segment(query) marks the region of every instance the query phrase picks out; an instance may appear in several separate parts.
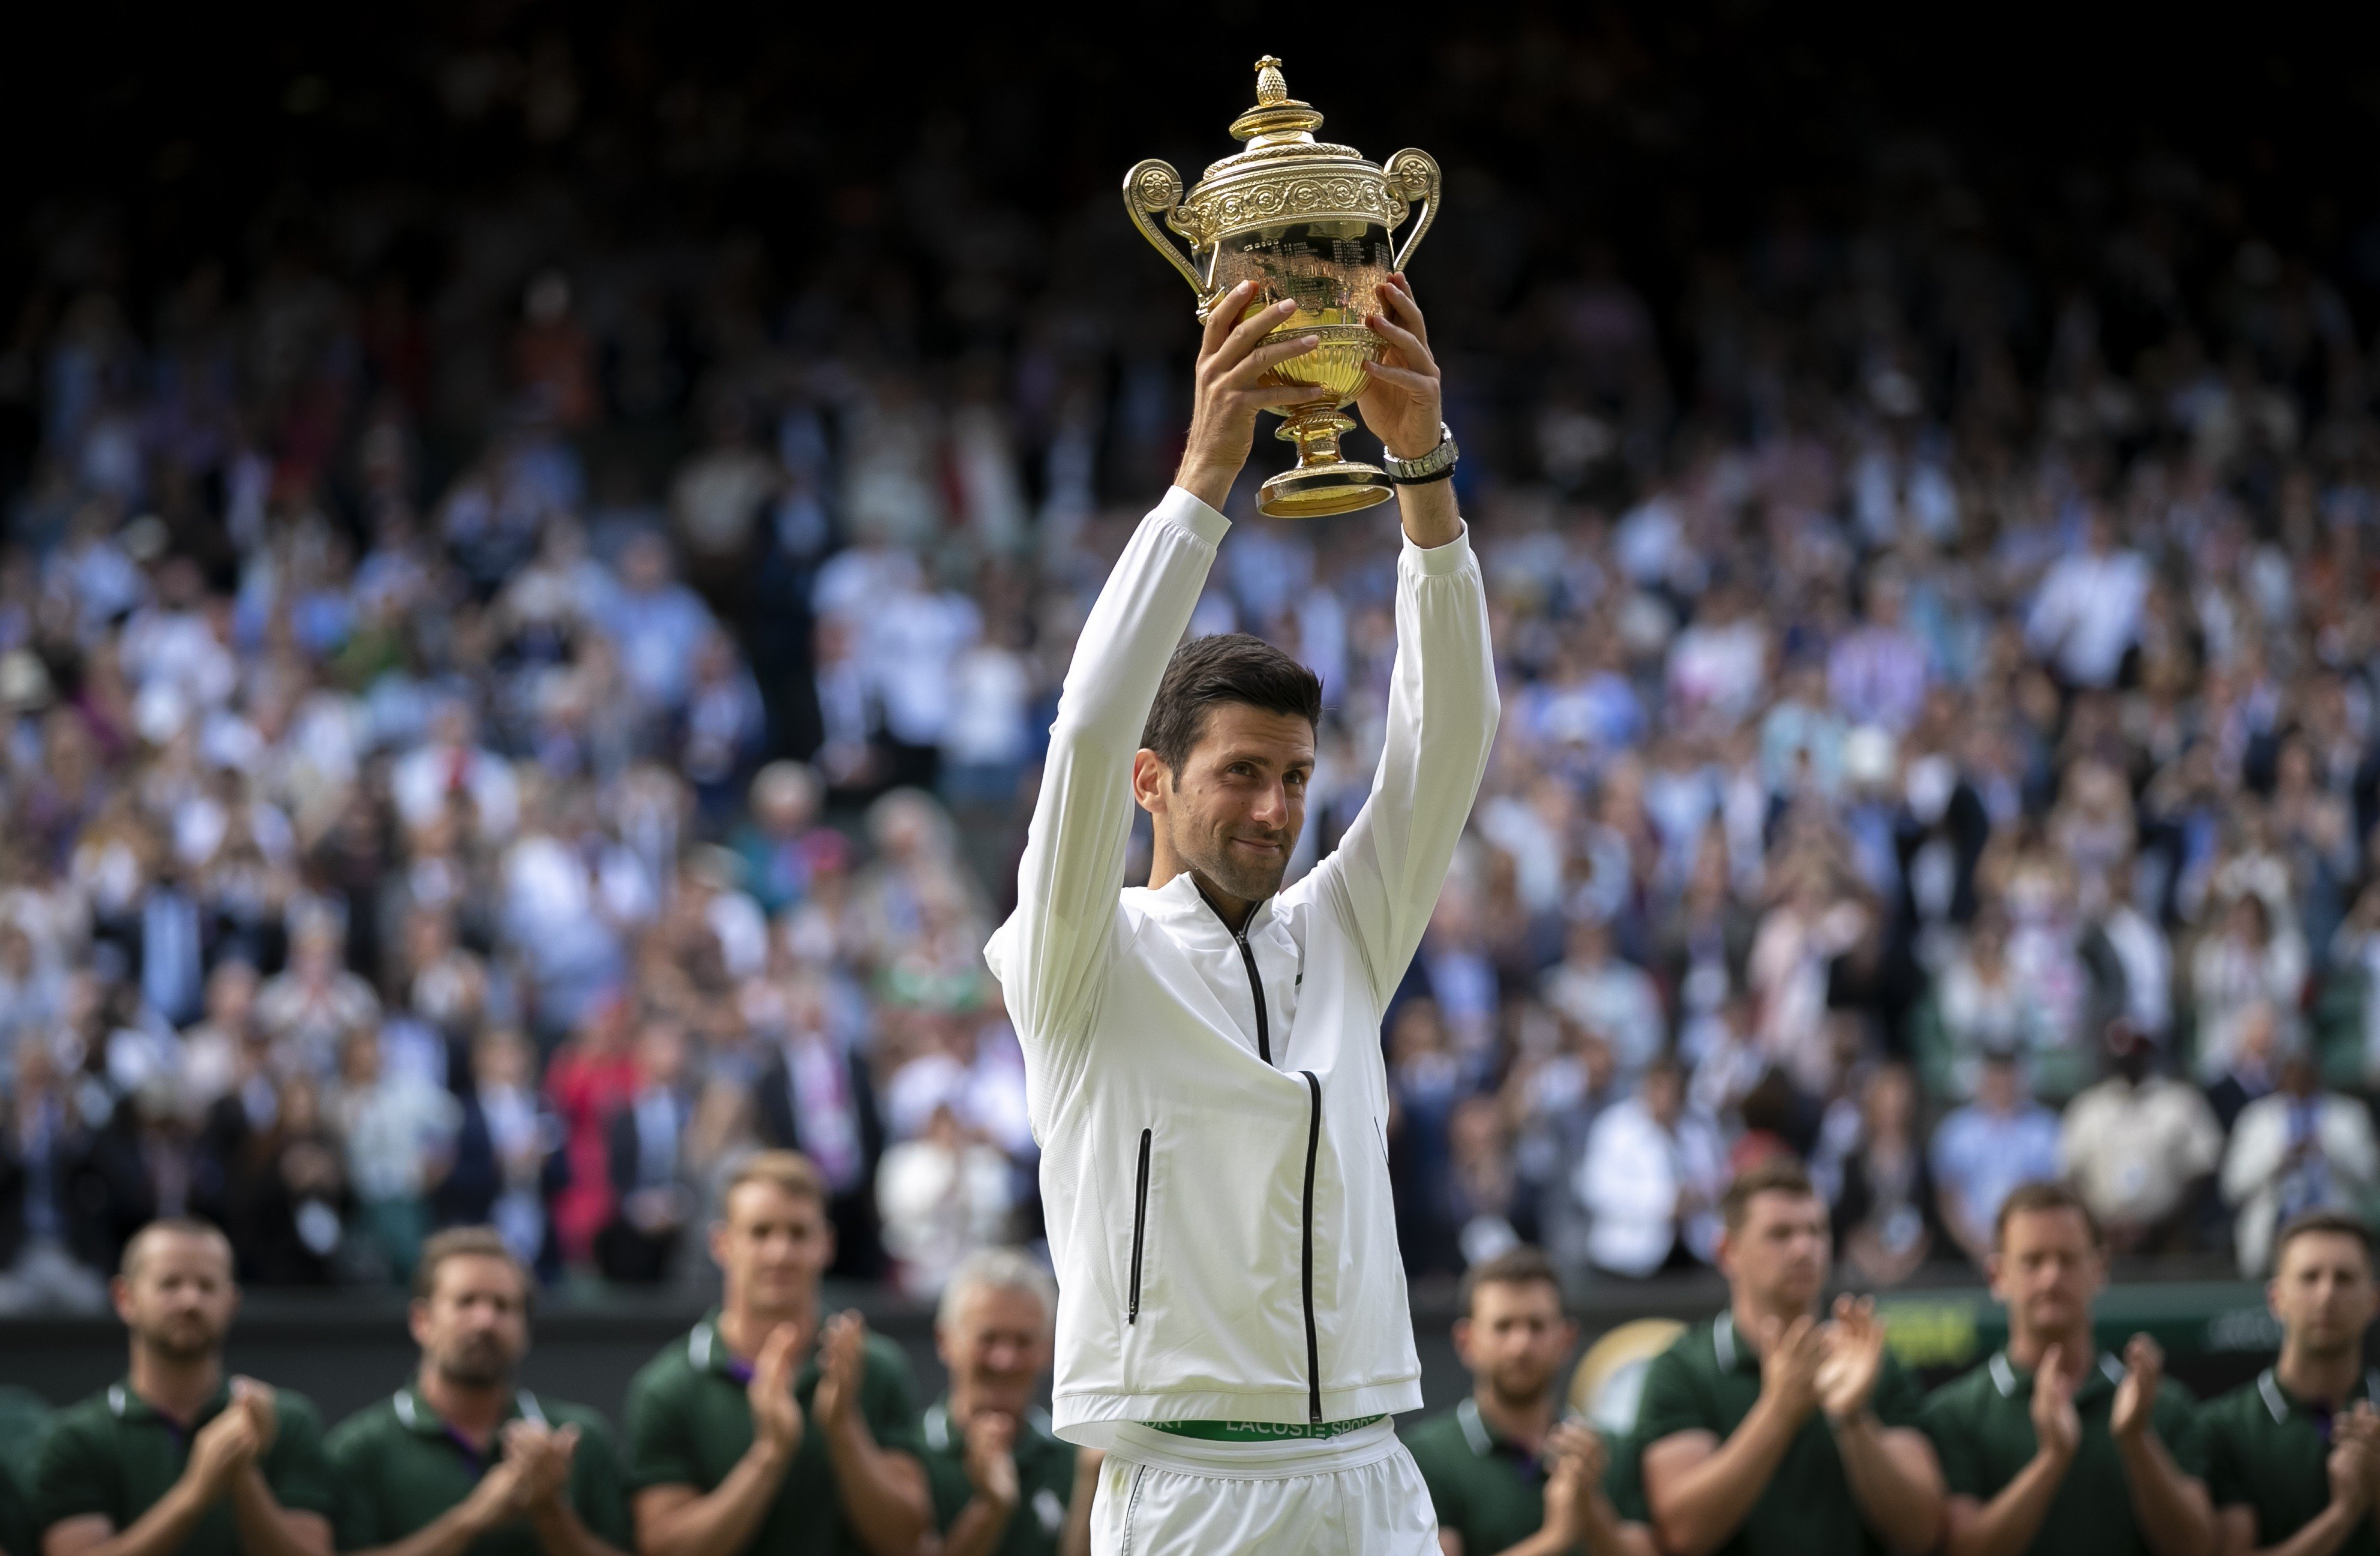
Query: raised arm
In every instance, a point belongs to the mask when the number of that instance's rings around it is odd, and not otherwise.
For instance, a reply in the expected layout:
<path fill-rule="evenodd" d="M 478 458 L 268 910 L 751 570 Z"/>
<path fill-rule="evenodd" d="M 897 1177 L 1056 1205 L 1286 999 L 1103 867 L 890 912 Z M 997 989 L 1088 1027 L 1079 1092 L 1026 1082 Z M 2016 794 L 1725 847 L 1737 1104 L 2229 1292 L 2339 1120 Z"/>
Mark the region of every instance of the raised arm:
<path fill-rule="evenodd" d="M 1483 581 L 1449 480 L 1399 488 L 1404 538 L 1395 605 L 1398 642 L 1381 759 L 1366 805 L 1312 880 L 1348 924 L 1366 954 L 1377 997 L 1383 1004 L 1401 979 L 1431 914 L 1486 769 L 1500 709 Z M 1401 274 L 1379 293 L 1387 311 L 1369 322 L 1387 345 L 1358 405 L 1367 424 L 1394 456 L 1417 459 L 1437 446 L 1441 430 L 1439 372 L 1428 347 L 1426 321 Z"/>
<path fill-rule="evenodd" d="M 1081 631 L 1062 693 L 1019 872 L 1017 910 L 986 950 L 1020 1037 L 1028 1045 L 1075 1030 L 1088 1015 L 1111 946 L 1132 817 L 1131 775 L 1143 728 L 1167 663 L 1186 627 L 1228 523 L 1219 511 L 1248 455 L 1257 411 L 1312 393 L 1256 383 L 1271 365 L 1311 347 L 1312 336 L 1262 346 L 1258 343 L 1293 310 L 1286 301 L 1234 324 L 1253 288 L 1247 284 L 1215 305 L 1201 343 L 1191 430 L 1175 486 L 1143 521 L 1111 572 Z"/>

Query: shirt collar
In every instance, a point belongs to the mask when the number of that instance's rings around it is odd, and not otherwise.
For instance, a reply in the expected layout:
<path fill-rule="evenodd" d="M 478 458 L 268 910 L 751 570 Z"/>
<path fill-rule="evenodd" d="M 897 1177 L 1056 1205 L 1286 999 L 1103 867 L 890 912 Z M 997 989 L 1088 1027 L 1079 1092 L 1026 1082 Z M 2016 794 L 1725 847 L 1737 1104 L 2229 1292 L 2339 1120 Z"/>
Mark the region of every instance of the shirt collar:
<path fill-rule="evenodd" d="M 2032 1373 L 2018 1370 L 2004 1348 L 1994 1354 L 1987 1364 L 1989 1375 L 1998 1392 L 2004 1397 L 2014 1397 L 2021 1387 L 2029 1384 Z M 2078 1396 L 2092 1392 L 2102 1380 L 2111 1387 L 2120 1384 L 2125 1375 L 2123 1364 L 2113 1354 L 2103 1351 L 2098 1355 L 2095 1377 L 2087 1373 L 2077 1389 Z"/>
<path fill-rule="evenodd" d="M 2285 1423 L 2292 1413 L 2296 1403 L 2278 1382 L 2275 1368 L 2267 1368 L 2257 1377 L 2256 1385 L 2260 1397 L 2276 1424 Z M 2380 1368 L 2366 1369 L 2362 1381 L 2362 1398 L 2380 1402 Z M 2352 1394 L 2349 1400 L 2340 1402 L 2342 1405 L 2353 1403 Z"/>
<path fill-rule="evenodd" d="M 401 1425 L 417 1435 L 428 1438 L 456 1435 L 421 1393 L 417 1380 L 395 1392 L 391 1404 Z M 515 1390 L 501 1420 L 525 1419 L 541 1428 L 551 1428 L 551 1423 L 535 1394 L 527 1389 Z"/>
<path fill-rule="evenodd" d="M 963 1436 L 955 1428 L 951 1416 L 949 1399 L 946 1394 L 925 1412 L 922 1422 L 923 1436 L 928 1447 L 938 1453 L 965 1449 Z M 1054 1438 L 1054 1424 L 1047 1414 L 1036 1406 L 1026 1410 L 1021 1423 L 1022 1430 L 1016 1446 L 1022 1447 L 1034 1438 Z"/>
<path fill-rule="evenodd" d="M 192 1429 L 219 1415 L 229 1404 L 231 1392 L 229 1377 L 225 1378 L 204 1404 L 193 1420 L 186 1425 L 164 1414 L 133 1390 L 128 1377 L 111 1384 L 105 1393 L 111 1414 L 119 1420 L 135 1423 L 155 1421 L 178 1431 Z"/>
<path fill-rule="evenodd" d="M 749 1366 L 737 1359 L 720 1333 L 721 1308 L 714 1307 L 690 1331 L 687 1349 L 688 1360 L 696 1369 L 735 1379 L 739 1381 L 748 1381 Z"/>
<path fill-rule="evenodd" d="M 1758 1365 L 1757 1351 L 1745 1343 L 1733 1320 L 1731 1311 L 1723 1311 L 1712 1324 L 1712 1343 L 1715 1359 L 1722 1374 L 1744 1369 L 1748 1365 L 1755 1370 Z"/>

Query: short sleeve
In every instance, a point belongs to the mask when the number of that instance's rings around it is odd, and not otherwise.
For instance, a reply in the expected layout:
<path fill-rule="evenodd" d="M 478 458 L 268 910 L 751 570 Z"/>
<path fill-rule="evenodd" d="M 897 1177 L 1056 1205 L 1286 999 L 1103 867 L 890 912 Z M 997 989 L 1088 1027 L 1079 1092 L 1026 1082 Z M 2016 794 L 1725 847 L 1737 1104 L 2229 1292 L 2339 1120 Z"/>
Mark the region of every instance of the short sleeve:
<path fill-rule="evenodd" d="M 1642 1477 L 1641 1438 L 1634 1432 L 1609 1441 L 1602 1488 L 1617 1517 L 1624 1521 L 1650 1524 L 1650 1515 Z"/>
<path fill-rule="evenodd" d="M 920 1417 L 906 1358 L 893 1343 L 880 1336 L 869 1335 L 865 1360 L 861 1402 L 864 1416 L 880 1449 L 902 1452 L 923 1460 L 924 1454 Z"/>
<path fill-rule="evenodd" d="M 1872 1395 L 1872 1408 L 1878 1420 L 1888 1428 L 1919 1428 L 1925 1396 L 1917 1382 L 1894 1355 L 1888 1351 L 1882 1361 L 1879 1376 Z"/>
<path fill-rule="evenodd" d="M 1924 1402 L 1917 1423 L 1934 1446 L 1949 1493 L 1982 1500 L 1989 1499 L 1996 1489 L 1985 1486 L 1982 1461 L 1953 1384 L 1935 1392 Z"/>
<path fill-rule="evenodd" d="M 1682 1354 L 1684 1345 L 1706 1343 L 1704 1335 L 1697 1331 L 1654 1359 L 1647 1367 L 1634 1429 L 1638 1446 L 1646 1448 L 1670 1436 L 1688 1431 L 1720 1431 Z"/>
<path fill-rule="evenodd" d="M 625 1481 L 617 1444 L 610 1427 L 601 1416 L 589 1412 L 569 1423 L 577 1427 L 581 1437 L 572 1458 L 571 1501 L 580 1522 L 590 1533 L 620 1551 L 633 1549 L 633 1533 L 624 1493 Z"/>
<path fill-rule="evenodd" d="M 91 1514 L 117 1517 L 118 1474 L 108 1454 L 71 1420 L 63 1420 L 49 1432 L 39 1455 L 34 1478 L 32 1510 L 37 1537 L 65 1519 Z"/>
<path fill-rule="evenodd" d="M 319 1412 L 308 1398 L 286 1391 L 276 1391 L 273 1403 L 277 1425 L 273 1444 L 261 1470 L 277 1503 L 285 1511 L 314 1513 L 338 1526 L 343 1513 L 340 1477 L 336 1476 L 325 1451 L 323 1428 Z"/>
<path fill-rule="evenodd" d="M 2210 1470 L 2202 1417 L 2193 1394 L 2184 1386 L 2168 1378 L 2161 1382 L 2155 1415 L 2156 1429 L 2178 1467 L 2185 1474 L 2205 1481 Z"/>
<path fill-rule="evenodd" d="M 1439 1526 L 1459 1531 L 1467 1526 L 1468 1512 L 1459 1477 L 1451 1471 L 1436 1432 L 1426 1436 L 1417 1432 L 1409 1449 L 1428 1491 Z"/>
<path fill-rule="evenodd" d="M 369 1413 L 349 1418 L 329 1433 L 324 1441 L 324 1454 L 341 1491 L 339 1514 L 334 1521 L 335 1547 L 342 1551 L 370 1550 L 390 1542 L 392 1538 L 382 1513 L 376 1478 L 371 1472 L 372 1453 L 371 1435 L 365 1426 Z"/>
<path fill-rule="evenodd" d="M 672 1387 L 673 1379 L 649 1370 L 633 1381 L 625 1406 L 625 1486 L 633 1492 L 662 1485 L 689 1485 L 705 1491 L 693 1453 L 686 1421 L 686 1404 L 681 1388 Z"/>
<path fill-rule="evenodd" d="M 2228 1429 L 2224 1402 L 2216 1401 L 2200 1407 L 2195 1429 L 2204 1463 L 2204 1476 L 2212 1503 L 2217 1507 L 2252 1504 L 2252 1489 L 2247 1483 Z"/>

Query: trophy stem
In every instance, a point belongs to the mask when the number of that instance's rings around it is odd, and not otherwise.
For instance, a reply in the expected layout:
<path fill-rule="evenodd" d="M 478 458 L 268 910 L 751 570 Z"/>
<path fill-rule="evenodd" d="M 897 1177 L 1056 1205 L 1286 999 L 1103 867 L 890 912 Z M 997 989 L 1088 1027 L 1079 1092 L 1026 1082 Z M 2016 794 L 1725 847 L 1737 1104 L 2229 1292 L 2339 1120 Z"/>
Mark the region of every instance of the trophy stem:
<path fill-rule="evenodd" d="M 1358 510 L 1384 501 L 1392 493 L 1387 476 L 1376 467 L 1344 459 L 1339 438 L 1357 425 L 1328 400 L 1309 406 L 1288 408 L 1275 436 L 1297 445 L 1298 465 L 1263 482 L 1257 504 L 1259 512 L 1271 517 L 1320 517 Z"/>

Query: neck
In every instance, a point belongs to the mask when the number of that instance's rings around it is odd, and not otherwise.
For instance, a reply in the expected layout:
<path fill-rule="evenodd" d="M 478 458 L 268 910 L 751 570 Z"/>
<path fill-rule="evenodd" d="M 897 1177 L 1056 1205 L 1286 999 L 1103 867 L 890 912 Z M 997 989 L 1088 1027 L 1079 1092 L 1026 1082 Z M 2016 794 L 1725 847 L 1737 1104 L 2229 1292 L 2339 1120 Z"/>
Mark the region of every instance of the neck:
<path fill-rule="evenodd" d="M 212 1352 L 187 1360 L 164 1355 L 135 1340 L 130 1352 L 128 1380 L 132 1392 L 153 1408 L 185 1425 L 191 1423 L 222 1384 L 221 1355 Z"/>
<path fill-rule="evenodd" d="M 747 1361 L 754 1359 L 769 1335 L 781 1325 L 792 1323 L 801 1338 L 796 1349 L 806 1351 L 814 1339 L 818 1326 L 815 1291 L 800 1301 L 780 1307 L 768 1307 L 731 1295 L 723 1303 L 717 1332 L 734 1355 Z"/>
<path fill-rule="evenodd" d="M 1764 1322 L 1772 1319 L 1782 1328 L 1803 1318 L 1814 1316 L 1814 1309 L 1766 1299 L 1738 1287 L 1731 1295 L 1730 1311 L 1741 1343 L 1748 1350 L 1757 1350 Z"/>
<path fill-rule="evenodd" d="M 2077 1377 L 2095 1363 L 2097 1351 L 2090 1320 L 2087 1317 L 2067 1330 L 2013 1332 L 2006 1349 L 2010 1358 L 2017 1366 L 2029 1371 L 2037 1369 L 2044 1355 L 2052 1344 L 2061 1347 L 2061 1373 Z"/>
<path fill-rule="evenodd" d="M 1150 890 L 1160 889 L 1177 876 L 1186 874 L 1192 878 L 1195 887 L 1233 933 L 1237 934 L 1245 924 L 1257 903 L 1252 899 L 1241 899 L 1222 891 L 1202 873 L 1180 863 L 1160 842 L 1153 851 L 1149 885 Z"/>
<path fill-rule="evenodd" d="M 418 1375 L 419 1391 L 433 1411 L 455 1431 L 481 1446 L 493 1438 L 510 1404 L 513 1393 L 509 1381 L 477 1387 L 450 1380 L 425 1358 Z"/>
<path fill-rule="evenodd" d="M 1494 1389 L 1484 1376 L 1475 1382 L 1473 1398 L 1483 1422 L 1499 1435 L 1518 1443 L 1534 1454 L 1538 1453 L 1555 1421 L 1556 1396 L 1551 1388 L 1526 1401 L 1512 1402 Z"/>
<path fill-rule="evenodd" d="M 2358 1349 L 2347 1346 L 2326 1354 L 2287 1341 L 2274 1370 L 2279 1383 L 2294 1397 L 2337 1408 L 2343 1405 L 2358 1380 L 2362 1359 Z"/>

